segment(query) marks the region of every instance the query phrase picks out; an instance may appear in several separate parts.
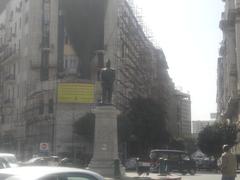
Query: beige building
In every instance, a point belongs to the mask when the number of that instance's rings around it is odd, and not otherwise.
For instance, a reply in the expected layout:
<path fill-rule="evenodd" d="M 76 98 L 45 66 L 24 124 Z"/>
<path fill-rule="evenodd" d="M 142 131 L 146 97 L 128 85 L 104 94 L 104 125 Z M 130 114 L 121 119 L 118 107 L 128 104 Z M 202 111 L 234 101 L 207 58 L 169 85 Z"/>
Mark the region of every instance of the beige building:
<path fill-rule="evenodd" d="M 105 59 L 110 59 L 113 67 L 116 71 L 115 91 L 113 97 L 114 102 L 120 110 L 125 107 L 128 100 L 137 95 L 148 97 L 153 95 L 158 98 L 171 97 L 166 99 L 166 107 L 172 107 L 167 110 L 169 114 L 168 125 L 171 132 L 176 134 L 175 124 L 176 118 L 172 112 L 175 108 L 174 103 L 174 85 L 168 74 L 166 60 L 162 50 L 154 47 L 143 27 L 133 10 L 130 2 L 123 0 L 94 0 L 92 6 L 89 6 L 90 1 L 78 1 L 50 0 L 10 0 L 5 9 L 0 15 L 0 96 L 1 100 L 0 109 L 0 131 L 3 149 L 14 152 L 21 158 L 30 158 L 33 154 L 48 153 L 59 155 L 71 155 L 75 157 L 91 154 L 92 146 L 83 138 L 73 133 L 73 124 L 86 113 L 91 111 L 95 104 L 95 99 L 99 100 L 100 86 L 98 80 L 99 70 L 103 67 Z M 44 152 L 40 147 L 43 143 L 48 145 Z M 91 23 L 84 21 L 87 14 Z M 182 129 L 181 131 L 188 132 L 189 130 Z M 84 95 L 84 90 L 88 92 Z M 186 117 L 182 114 L 181 118 Z"/>
<path fill-rule="evenodd" d="M 225 9 L 222 14 L 222 18 L 220 22 L 220 27 L 223 32 L 223 40 L 221 44 L 220 50 L 219 52 L 220 56 L 218 60 L 218 76 L 217 87 L 218 85 L 217 94 L 217 102 L 218 106 L 217 115 L 217 120 L 227 119 L 231 120 L 231 122 L 239 124 L 239 115 L 240 111 L 239 104 L 240 80 L 239 76 L 240 68 L 240 16 L 239 12 L 240 6 L 240 0 L 224 0 L 225 4 Z"/>
<path fill-rule="evenodd" d="M 178 128 L 176 129 L 179 137 L 191 137 L 191 101 L 190 94 L 182 92 L 178 90 L 176 90 L 175 97 L 176 97 L 177 109 L 177 122 Z"/>

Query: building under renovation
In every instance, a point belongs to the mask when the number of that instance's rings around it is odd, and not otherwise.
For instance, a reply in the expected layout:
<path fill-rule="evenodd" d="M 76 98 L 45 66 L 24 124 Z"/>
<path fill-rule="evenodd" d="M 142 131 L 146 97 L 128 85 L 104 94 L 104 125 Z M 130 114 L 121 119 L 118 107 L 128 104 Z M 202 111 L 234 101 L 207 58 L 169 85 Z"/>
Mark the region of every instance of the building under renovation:
<path fill-rule="evenodd" d="M 176 114 L 172 113 L 176 109 L 174 85 L 167 72 L 168 67 L 163 51 L 155 47 L 147 33 L 142 25 L 140 15 L 135 13 L 134 6 L 128 0 L 87 0 L 83 1 L 67 0 L 9 0 L 0 16 L 0 106 L 0 126 L 2 149 L 15 152 L 20 157 L 28 158 L 35 154 L 42 153 L 49 153 L 59 155 L 70 155 L 78 156 L 91 154 L 92 146 L 87 140 L 75 134 L 73 130 L 73 124 L 81 117 L 92 110 L 100 97 L 99 70 L 104 67 L 105 62 L 109 59 L 116 72 L 115 90 L 113 96 L 114 103 L 120 110 L 125 107 L 129 99 L 135 96 L 152 96 L 163 100 L 169 108 L 168 129 L 174 135 L 179 136 L 175 132 L 177 126 Z"/>
<path fill-rule="evenodd" d="M 240 7 L 240 0 L 224 0 L 225 4 L 225 9 L 222 14 L 222 18 L 220 22 L 220 27 L 223 32 L 223 38 L 219 52 L 220 56 L 218 59 L 218 68 L 217 75 L 218 73 L 217 88 L 217 101 L 218 109 L 217 120 L 229 120 L 234 123 L 240 124 L 239 116 L 240 112 L 240 103 L 239 99 L 240 87 L 240 75 L 239 77 L 240 69 L 240 15 L 239 11 Z M 240 147 L 238 144 L 234 149 L 240 154 Z"/>

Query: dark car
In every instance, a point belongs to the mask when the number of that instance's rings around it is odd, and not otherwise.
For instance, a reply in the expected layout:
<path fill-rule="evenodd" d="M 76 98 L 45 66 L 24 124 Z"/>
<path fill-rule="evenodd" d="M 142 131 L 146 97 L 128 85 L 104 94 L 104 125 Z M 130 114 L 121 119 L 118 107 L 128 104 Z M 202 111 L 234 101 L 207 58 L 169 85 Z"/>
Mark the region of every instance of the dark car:
<path fill-rule="evenodd" d="M 196 163 L 191 157 L 189 154 L 183 151 L 177 150 L 157 149 L 153 150 L 151 150 L 150 154 L 151 164 L 150 171 L 153 172 L 159 172 L 160 170 L 161 164 L 164 160 L 164 166 L 166 166 L 165 170 L 168 172 L 172 172 L 176 171 L 181 173 L 184 175 L 188 173 L 192 175 L 194 175 L 196 172 Z"/>

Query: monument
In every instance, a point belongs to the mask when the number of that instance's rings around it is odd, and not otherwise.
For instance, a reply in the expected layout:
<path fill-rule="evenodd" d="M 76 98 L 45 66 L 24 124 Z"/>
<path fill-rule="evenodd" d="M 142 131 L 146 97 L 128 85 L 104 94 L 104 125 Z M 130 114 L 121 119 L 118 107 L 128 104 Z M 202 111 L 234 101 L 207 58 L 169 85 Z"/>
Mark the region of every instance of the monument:
<path fill-rule="evenodd" d="M 113 86 L 115 78 L 115 70 L 111 68 L 111 64 L 109 60 L 106 64 L 106 68 L 102 68 L 101 73 L 102 97 L 102 101 L 92 110 L 95 115 L 95 130 L 94 147 L 92 160 L 90 162 L 88 167 L 92 170 L 98 172 L 102 175 L 106 177 L 119 177 L 124 173 L 121 169 L 120 164 L 118 153 L 117 118 L 119 112 L 112 103 L 112 98 Z"/>
<path fill-rule="evenodd" d="M 109 59 L 108 62 L 106 64 L 106 68 L 103 68 L 101 71 L 101 78 L 102 94 L 102 102 L 100 102 L 104 105 L 111 104 L 112 102 L 112 98 L 113 86 L 115 79 L 115 70 L 111 68 L 111 63 Z"/>

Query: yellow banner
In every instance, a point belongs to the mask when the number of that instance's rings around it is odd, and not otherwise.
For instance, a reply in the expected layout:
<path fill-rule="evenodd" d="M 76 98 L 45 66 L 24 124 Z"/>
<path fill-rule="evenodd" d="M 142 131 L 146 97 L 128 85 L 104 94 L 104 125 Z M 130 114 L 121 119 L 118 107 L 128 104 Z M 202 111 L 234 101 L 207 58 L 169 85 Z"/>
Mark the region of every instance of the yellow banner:
<path fill-rule="evenodd" d="M 78 103 L 87 104 L 91 104 L 95 102 L 94 93 L 95 86 L 91 83 L 61 83 L 59 84 L 58 85 L 58 102 L 63 103 Z"/>

